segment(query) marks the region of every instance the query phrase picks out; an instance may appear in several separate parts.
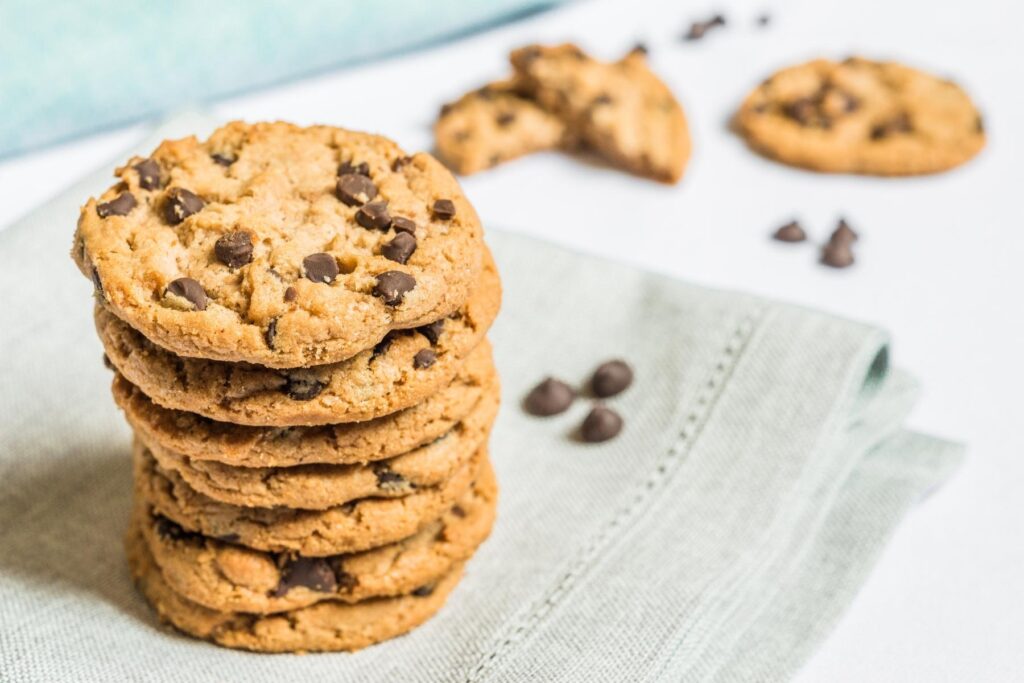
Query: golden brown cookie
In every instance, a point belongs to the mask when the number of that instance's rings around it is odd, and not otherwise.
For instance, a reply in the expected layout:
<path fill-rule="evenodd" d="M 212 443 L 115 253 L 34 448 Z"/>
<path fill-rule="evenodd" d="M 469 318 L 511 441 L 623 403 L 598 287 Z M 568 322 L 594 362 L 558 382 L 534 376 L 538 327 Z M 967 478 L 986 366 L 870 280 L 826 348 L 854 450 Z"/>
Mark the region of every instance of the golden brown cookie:
<path fill-rule="evenodd" d="M 72 254 L 83 274 L 93 279 L 101 303 L 156 343 L 180 355 L 232 362 L 245 361 L 278 368 L 310 366 L 342 361 L 379 342 L 389 330 L 421 326 L 451 314 L 465 303 L 482 265 L 482 229 L 477 216 L 449 171 L 427 153 L 408 156 L 387 138 L 323 126 L 304 128 L 281 122 L 249 124 L 234 121 L 201 142 L 192 137 L 163 143 L 146 159 L 134 158 L 115 172 L 119 182 L 82 208 Z"/>
<path fill-rule="evenodd" d="M 957 84 L 894 62 L 879 62 L 854 57 L 838 62 L 821 59 L 781 70 L 762 83 L 746 98 L 735 118 L 736 126 L 753 149 L 785 163 L 818 171 L 890 176 L 927 174 L 943 171 L 967 161 L 981 150 L 986 141 L 981 116 L 967 94 Z"/>
<path fill-rule="evenodd" d="M 399 498 L 366 498 L 322 510 L 297 510 L 285 508 L 257 508 L 231 505 L 219 502 L 189 487 L 176 473 L 163 470 L 144 446 L 136 440 L 134 455 L 136 496 L 150 505 L 156 513 L 165 516 L 189 531 L 271 552 L 292 552 L 308 556 L 326 556 L 360 551 L 398 541 L 415 533 L 437 519 L 470 489 L 486 456 L 486 445 L 449 479 L 436 487 L 421 489 Z"/>
<path fill-rule="evenodd" d="M 271 615 L 215 611 L 191 601 L 174 591 L 164 579 L 137 528 L 132 527 L 127 535 L 126 546 L 130 569 L 136 584 L 162 620 L 183 632 L 227 647 L 262 652 L 306 652 L 356 650 L 405 633 L 426 621 L 441 608 L 461 577 L 462 567 L 458 566 L 435 584 L 404 596 L 374 599 L 352 604 L 335 601 L 322 602 L 306 607 Z"/>
<path fill-rule="evenodd" d="M 238 467 L 286 467 L 310 464 L 361 464 L 393 457 L 427 444 L 454 429 L 471 414 L 493 410 L 500 400 L 500 385 L 488 350 L 486 346 L 471 354 L 451 384 L 412 407 L 371 421 L 311 427 L 255 427 L 219 422 L 188 412 L 163 408 L 155 404 L 140 390 L 116 373 L 112 388 L 115 399 L 124 412 L 130 425 L 143 439 L 194 460 L 220 462 Z"/>
<path fill-rule="evenodd" d="M 484 86 L 443 107 L 434 128 L 437 151 L 442 160 L 457 173 L 468 175 L 527 154 L 568 145 L 570 139 L 565 122 L 522 94 L 514 80 L 504 80 Z"/>
<path fill-rule="evenodd" d="M 412 536 L 395 543 L 353 554 L 322 558 L 311 558 L 262 552 L 188 532 L 166 518 L 152 515 L 144 504 L 136 513 L 141 516 L 139 526 L 161 574 L 172 589 L 194 602 L 214 610 L 267 613 L 291 610 L 330 600 L 352 603 L 376 597 L 388 597 L 407 594 L 432 585 L 469 558 L 489 534 L 494 520 L 497 501 L 497 484 L 489 465 L 485 464 L 473 489 L 439 519 Z"/>
<path fill-rule="evenodd" d="M 608 63 L 589 57 L 575 45 L 564 44 L 556 46 L 533 45 L 514 50 L 510 57 L 518 84 L 542 107 L 565 121 L 571 133 L 611 162 L 637 174 L 668 183 L 675 183 L 681 178 L 690 153 L 690 140 L 687 123 L 681 107 L 671 91 L 650 69 L 643 51 L 633 50 L 618 62 Z"/>
<path fill-rule="evenodd" d="M 413 406 L 452 382 L 470 352 L 488 353 L 486 343 L 481 341 L 500 309 L 501 288 L 496 269 L 488 253 L 487 264 L 469 302 L 453 316 L 428 327 L 392 333 L 376 346 L 347 360 L 324 366 L 291 370 L 279 370 L 248 364 L 179 357 L 161 348 L 102 307 L 96 307 L 95 322 L 107 356 L 116 369 L 155 402 L 163 407 L 197 413 L 212 419 L 245 425 L 282 426 L 334 424 L 369 420 Z"/>

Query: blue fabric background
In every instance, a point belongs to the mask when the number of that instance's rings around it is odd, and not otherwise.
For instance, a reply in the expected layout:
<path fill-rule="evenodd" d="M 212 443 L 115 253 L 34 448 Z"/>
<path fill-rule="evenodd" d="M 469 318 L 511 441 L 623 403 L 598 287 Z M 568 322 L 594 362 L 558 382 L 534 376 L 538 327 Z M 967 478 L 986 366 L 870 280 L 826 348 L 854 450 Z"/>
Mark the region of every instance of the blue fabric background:
<path fill-rule="evenodd" d="M 119 0 L 0 0 L 0 157 L 197 102 L 274 83 L 336 65 L 402 51 L 485 26 L 552 4 L 556 0 L 150 0 L 143 2 Z"/>

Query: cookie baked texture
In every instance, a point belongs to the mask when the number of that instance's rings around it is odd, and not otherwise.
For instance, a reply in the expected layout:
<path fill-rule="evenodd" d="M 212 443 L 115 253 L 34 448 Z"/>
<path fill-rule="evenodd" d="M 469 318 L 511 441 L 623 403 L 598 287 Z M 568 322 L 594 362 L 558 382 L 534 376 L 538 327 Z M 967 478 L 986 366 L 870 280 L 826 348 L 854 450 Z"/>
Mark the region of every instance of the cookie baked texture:
<path fill-rule="evenodd" d="M 308 558 L 262 552 L 190 533 L 163 517 L 153 516 L 144 505 L 137 511 L 139 527 L 164 578 L 173 590 L 194 602 L 214 610 L 268 613 L 296 609 L 324 601 L 356 602 L 376 597 L 390 597 L 427 589 L 471 556 L 489 534 L 495 517 L 497 501 L 497 485 L 489 465 L 485 464 L 473 488 L 439 519 L 412 536 L 398 542 L 358 553 L 324 558 Z"/>
<path fill-rule="evenodd" d="M 96 308 L 95 322 L 108 359 L 122 375 L 162 407 L 193 412 L 213 419 L 242 425 L 281 426 L 334 424 L 369 420 L 413 406 L 450 383 L 472 351 L 487 356 L 489 348 L 483 338 L 500 308 L 501 290 L 496 269 L 488 254 L 487 264 L 467 305 L 438 324 L 412 331 L 393 332 L 378 345 L 340 363 L 293 370 L 277 370 L 256 365 L 180 357 L 159 347 L 101 306 Z"/>
<path fill-rule="evenodd" d="M 979 153 L 986 141 L 981 115 L 966 93 L 957 84 L 900 64 L 852 57 L 841 62 L 820 59 L 778 71 L 749 94 L 736 115 L 735 125 L 751 147 L 772 158 L 788 164 L 819 171 L 891 176 L 935 173 L 957 166 Z"/>
<path fill-rule="evenodd" d="M 571 145 L 568 128 L 562 119 L 546 110 L 523 94 L 514 80 L 505 80 L 486 85 L 443 107 L 434 128 L 437 151 L 442 160 L 457 173 L 468 175 L 530 153 Z"/>
<path fill-rule="evenodd" d="M 82 208 L 72 254 L 83 274 L 93 280 L 102 304 L 157 344 L 183 356 L 256 363 L 278 368 L 320 365 L 344 360 L 379 342 L 389 330 L 421 326 L 451 314 L 464 304 L 482 266 L 482 230 L 478 217 L 449 171 L 427 153 L 408 156 L 387 138 L 323 126 L 303 128 L 282 122 L 251 124 L 235 122 L 222 127 L 203 143 L 193 137 L 162 143 L 148 159 L 133 158 L 115 172 L 119 182 Z M 438 200 L 450 201 L 453 211 L 435 211 Z"/>
<path fill-rule="evenodd" d="M 195 460 L 142 440 L 162 470 L 176 473 L 190 488 L 219 502 L 246 507 L 285 507 L 295 509 L 322 510 L 367 497 L 394 498 L 405 496 L 416 491 L 442 485 L 463 467 L 486 441 L 497 411 L 497 402 L 489 401 L 443 437 L 399 456 L 365 465 L 343 465 L 319 464 L 288 467 L 239 467 L 208 460 Z"/>
<path fill-rule="evenodd" d="M 485 411 L 500 401 L 500 385 L 487 346 L 472 353 L 451 383 L 419 404 L 387 416 L 364 422 L 308 427 L 253 427 L 220 422 L 188 412 L 163 408 L 154 403 L 140 390 L 117 373 L 111 386 L 115 400 L 124 412 L 130 425 L 146 442 L 156 444 L 194 460 L 209 460 L 239 467 L 286 467 L 310 464 L 361 464 L 393 457 L 424 445 L 445 435 L 475 411 Z"/>
<path fill-rule="evenodd" d="M 398 541 L 415 533 L 438 518 L 470 489 L 486 456 L 486 445 L 449 479 L 439 486 L 421 489 L 399 498 L 366 498 L 322 510 L 299 510 L 284 508 L 256 508 L 231 505 L 219 502 L 189 487 L 176 473 L 163 470 L 144 446 L 137 440 L 134 449 L 136 495 L 150 505 L 156 513 L 167 517 L 187 530 L 271 552 L 292 552 L 309 556 L 325 556 L 359 551 Z"/>
<path fill-rule="evenodd" d="M 442 607 L 461 577 L 462 567 L 458 566 L 430 588 L 398 597 L 373 599 L 353 604 L 331 601 L 321 602 L 307 607 L 271 615 L 215 611 L 191 601 L 174 591 L 164 579 L 137 528 L 133 526 L 126 537 L 126 549 L 133 579 L 161 619 L 183 632 L 228 647 L 261 652 L 308 652 L 356 650 L 405 633 L 426 621 Z"/>
<path fill-rule="evenodd" d="M 524 91 L 543 108 L 565 121 L 570 131 L 586 145 L 616 164 L 637 174 L 668 183 L 675 183 L 681 178 L 690 154 L 691 143 L 687 123 L 681 107 L 671 91 L 649 68 L 643 52 L 634 50 L 617 62 L 609 63 L 594 59 L 571 43 L 555 46 L 530 45 L 513 51 L 510 56 L 516 80 Z"/>

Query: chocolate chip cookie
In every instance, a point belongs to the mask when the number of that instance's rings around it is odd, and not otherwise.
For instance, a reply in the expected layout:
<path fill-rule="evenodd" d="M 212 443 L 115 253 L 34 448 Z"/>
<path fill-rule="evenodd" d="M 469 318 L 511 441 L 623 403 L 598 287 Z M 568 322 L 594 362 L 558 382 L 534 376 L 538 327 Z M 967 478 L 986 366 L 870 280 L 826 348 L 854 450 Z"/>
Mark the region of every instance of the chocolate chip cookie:
<path fill-rule="evenodd" d="M 891 176 L 928 174 L 943 171 L 966 162 L 983 148 L 986 139 L 981 115 L 964 90 L 955 83 L 900 64 L 852 57 L 839 62 L 820 59 L 779 71 L 759 85 L 745 100 L 735 118 L 737 128 L 751 147 L 774 159 L 792 165 L 819 171 Z"/>
<path fill-rule="evenodd" d="M 457 565 L 467 560 L 488 535 L 494 520 L 497 501 L 497 486 L 489 464 L 485 464 L 473 488 L 439 519 L 412 536 L 395 543 L 353 554 L 314 558 L 262 552 L 188 532 L 166 518 L 154 515 L 144 505 L 137 511 L 139 527 L 164 578 L 172 589 L 194 602 L 214 610 L 268 613 L 296 609 L 324 601 L 356 602 L 375 597 L 388 597 L 406 594 L 433 585 Z"/>
<path fill-rule="evenodd" d="M 462 567 L 458 566 L 434 584 L 399 597 L 373 599 L 351 604 L 335 601 L 326 601 L 282 613 L 267 615 L 212 610 L 188 599 L 172 589 L 162 575 L 138 529 L 133 526 L 126 539 L 126 548 L 132 576 L 142 592 L 161 618 L 183 632 L 228 647 L 261 652 L 306 652 L 355 650 L 403 634 L 421 624 L 441 608 L 461 577 Z"/>
<path fill-rule="evenodd" d="M 323 126 L 304 128 L 281 122 L 252 124 L 236 122 L 223 127 L 202 143 L 193 137 L 161 144 L 148 158 L 134 158 L 116 171 L 118 183 L 82 207 L 72 255 L 83 273 L 94 282 L 99 302 L 151 341 L 181 356 L 254 363 L 273 368 L 307 367 L 341 361 L 375 345 L 391 330 L 415 328 L 447 317 L 465 303 L 482 267 L 482 229 L 477 215 L 449 171 L 427 153 L 409 156 L 387 138 Z"/>
<path fill-rule="evenodd" d="M 613 163 L 637 174 L 668 183 L 676 183 L 681 177 L 690 154 L 690 140 L 687 123 L 681 107 L 671 91 L 648 67 L 644 51 L 634 50 L 617 62 L 609 63 L 594 59 L 571 43 L 555 46 L 532 45 L 512 51 L 510 58 L 519 87 L 543 108 L 564 121 L 574 136 Z"/>
<path fill-rule="evenodd" d="M 486 456 L 485 445 L 449 479 L 437 486 L 418 490 L 399 498 L 366 498 L 321 510 L 299 510 L 284 508 L 259 508 L 230 505 L 215 500 L 193 489 L 175 472 L 162 469 L 148 450 L 137 439 L 133 455 L 137 498 L 147 502 L 155 512 L 170 519 L 187 530 L 271 552 L 292 552 L 309 556 L 325 556 L 359 551 L 398 541 L 415 533 L 438 518 L 470 489 Z"/>
<path fill-rule="evenodd" d="M 319 425 L 369 420 L 413 406 L 449 384 L 471 353 L 490 355 L 484 337 L 500 307 L 501 290 L 497 272 L 488 253 L 487 263 L 468 303 L 455 314 L 416 330 L 392 332 L 374 348 L 368 349 L 347 360 L 312 368 L 280 370 L 249 364 L 180 357 L 156 345 L 103 307 L 96 307 L 95 323 L 109 360 L 123 376 L 162 407 L 196 413 L 213 419 L 243 425 L 274 426 Z"/>
<path fill-rule="evenodd" d="M 524 95 L 515 80 L 504 80 L 484 86 L 443 107 L 434 128 L 437 151 L 442 160 L 457 173 L 468 175 L 530 153 L 571 145 L 571 137 L 564 121 Z"/>

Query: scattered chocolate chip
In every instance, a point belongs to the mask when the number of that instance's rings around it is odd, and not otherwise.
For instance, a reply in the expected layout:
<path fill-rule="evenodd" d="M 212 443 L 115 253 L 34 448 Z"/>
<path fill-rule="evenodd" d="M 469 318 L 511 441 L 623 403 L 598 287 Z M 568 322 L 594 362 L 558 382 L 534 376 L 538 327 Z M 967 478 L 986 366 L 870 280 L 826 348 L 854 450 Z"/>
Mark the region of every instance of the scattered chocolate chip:
<path fill-rule="evenodd" d="M 376 276 L 376 284 L 373 290 L 373 295 L 382 298 L 385 304 L 392 306 L 397 306 L 403 301 L 404 295 L 415 287 L 416 283 L 414 278 L 410 275 L 401 271 L 386 271 Z"/>
<path fill-rule="evenodd" d="M 216 536 L 215 537 L 217 540 L 229 543 L 237 543 L 240 539 L 240 535 L 236 533 L 233 532 Z"/>
<path fill-rule="evenodd" d="M 548 377 L 530 391 L 525 398 L 523 404 L 526 411 L 534 416 L 552 416 L 563 412 L 569 408 L 575 397 L 575 391 L 567 384 L 554 378 Z"/>
<path fill-rule="evenodd" d="M 425 369 L 430 367 L 436 363 L 437 355 L 433 349 L 425 348 L 416 353 L 413 360 L 414 369 Z"/>
<path fill-rule="evenodd" d="M 296 299 L 297 295 L 297 291 L 294 286 L 290 286 L 285 289 L 284 294 L 284 302 L 292 302 Z"/>
<path fill-rule="evenodd" d="M 269 323 L 264 335 L 267 346 L 271 349 L 274 349 L 274 344 L 277 332 L 277 318 L 273 318 Z"/>
<path fill-rule="evenodd" d="M 292 588 L 303 587 L 317 592 L 332 593 L 337 589 L 337 581 L 334 572 L 325 558 L 303 557 L 296 557 L 287 562 L 283 568 L 279 584 L 273 593 L 275 597 L 281 597 L 287 594 Z"/>
<path fill-rule="evenodd" d="M 764 27 L 768 26 L 771 22 L 771 16 L 767 14 L 762 14 L 758 16 L 756 22 L 759 27 Z"/>
<path fill-rule="evenodd" d="M 110 216 L 125 216 L 138 204 L 131 193 L 125 191 L 120 193 L 116 198 L 108 202 L 98 204 L 96 208 L 97 213 L 100 218 L 106 218 Z"/>
<path fill-rule="evenodd" d="M 845 268 L 854 264 L 854 257 L 852 251 L 851 243 L 842 241 L 831 241 L 823 248 L 821 262 L 826 265 L 835 268 Z"/>
<path fill-rule="evenodd" d="M 433 322 L 415 329 L 415 331 L 424 336 L 432 345 L 436 345 L 443 330 L 444 323 L 444 319 L 440 319 Z"/>
<path fill-rule="evenodd" d="M 803 242 L 806 238 L 806 233 L 797 221 L 793 220 L 777 229 L 773 235 L 773 239 L 784 242 Z"/>
<path fill-rule="evenodd" d="M 363 227 L 369 229 L 377 229 L 386 231 L 389 227 L 392 220 L 388 212 L 386 201 L 376 201 L 365 204 L 358 209 L 355 215 L 356 222 Z"/>
<path fill-rule="evenodd" d="M 381 249 L 381 254 L 386 258 L 401 264 L 405 264 L 416 249 L 417 245 L 416 238 L 412 235 L 406 232 L 399 232 L 392 240 L 384 245 Z"/>
<path fill-rule="evenodd" d="M 902 133 L 907 133 L 912 131 L 912 125 L 909 117 L 904 111 L 873 127 L 870 136 L 872 140 L 881 140 Z"/>
<path fill-rule="evenodd" d="M 214 251 L 216 258 L 222 263 L 232 269 L 240 267 L 251 262 L 253 255 L 253 244 L 252 235 L 245 231 L 234 231 L 223 235 L 215 242 Z"/>
<path fill-rule="evenodd" d="M 837 226 L 830 237 L 830 242 L 843 243 L 849 244 L 858 240 L 859 236 L 857 232 L 853 230 L 844 218 L 840 218 Z"/>
<path fill-rule="evenodd" d="M 584 420 L 580 429 L 580 435 L 583 440 L 590 443 L 605 442 L 619 434 L 623 425 L 622 418 L 614 411 L 602 405 L 597 405 L 590 412 Z"/>
<path fill-rule="evenodd" d="M 396 232 L 403 232 L 414 235 L 417 227 L 415 222 L 408 218 L 396 216 L 397 217 L 392 217 L 391 226 Z"/>
<path fill-rule="evenodd" d="M 332 255 L 325 253 L 316 253 L 308 256 L 303 259 L 303 271 L 306 278 L 313 282 L 331 284 L 340 272 L 336 259 Z"/>
<path fill-rule="evenodd" d="M 369 177 L 370 175 L 369 166 L 367 162 L 362 162 L 358 164 L 354 164 L 350 161 L 344 161 L 339 165 L 337 173 L 338 176 L 353 174 Z"/>
<path fill-rule="evenodd" d="M 169 190 L 164 201 L 164 218 L 169 224 L 176 225 L 203 209 L 205 205 L 204 201 L 192 192 L 183 188 L 174 188 Z"/>
<path fill-rule="evenodd" d="M 497 125 L 501 127 L 506 127 L 510 125 L 515 121 L 516 117 L 515 112 L 502 112 L 497 116 L 496 121 Z"/>
<path fill-rule="evenodd" d="M 204 289 L 200 283 L 192 278 L 183 277 L 173 280 L 166 288 L 165 293 L 183 298 L 192 304 L 196 310 L 202 311 L 206 309 L 208 303 L 208 299 Z"/>
<path fill-rule="evenodd" d="M 702 39 L 710 29 L 727 24 L 723 15 L 717 15 L 708 20 L 693 22 L 690 27 L 687 33 L 683 36 L 683 40 L 688 41 L 694 41 Z"/>
<path fill-rule="evenodd" d="M 226 167 L 231 166 L 236 160 L 236 158 L 222 153 L 212 153 L 211 156 L 212 160 L 219 165 Z"/>
<path fill-rule="evenodd" d="M 449 199 L 439 199 L 434 202 L 432 209 L 433 215 L 436 219 L 449 220 L 455 216 L 456 212 L 456 208 L 453 202 Z"/>
<path fill-rule="evenodd" d="M 430 584 L 419 587 L 412 591 L 411 595 L 418 597 L 426 597 L 431 596 L 435 589 L 435 585 Z"/>
<path fill-rule="evenodd" d="M 139 176 L 139 186 L 143 189 L 149 190 L 158 189 L 160 186 L 160 168 L 158 164 L 155 160 L 150 158 L 140 162 L 133 167 L 137 172 Z"/>
<path fill-rule="evenodd" d="M 395 472 L 385 465 L 379 465 L 373 468 L 377 479 L 377 487 L 384 490 L 405 488 L 409 486 L 409 482 L 401 475 Z"/>
<path fill-rule="evenodd" d="M 595 371 L 591 379 L 590 387 L 596 396 L 604 398 L 618 394 L 630 386 L 633 380 L 633 372 L 630 366 L 623 360 L 617 359 L 602 363 Z"/>
<path fill-rule="evenodd" d="M 407 156 L 403 156 L 395 159 L 392 164 L 392 171 L 397 172 L 401 171 L 404 167 L 406 165 L 411 162 L 411 157 Z"/>
<path fill-rule="evenodd" d="M 465 518 L 466 514 L 465 510 L 459 505 L 456 505 L 451 508 L 451 513 L 457 517 L 461 518 Z"/>
<path fill-rule="evenodd" d="M 287 381 L 284 388 L 286 394 L 291 398 L 295 400 L 304 401 L 311 400 L 320 394 L 327 384 L 308 374 L 296 374 L 287 376 Z"/>
<path fill-rule="evenodd" d="M 349 206 L 360 206 L 372 200 L 377 196 L 378 190 L 374 183 L 364 175 L 350 173 L 339 177 L 336 187 L 336 194 L 339 200 Z"/>

